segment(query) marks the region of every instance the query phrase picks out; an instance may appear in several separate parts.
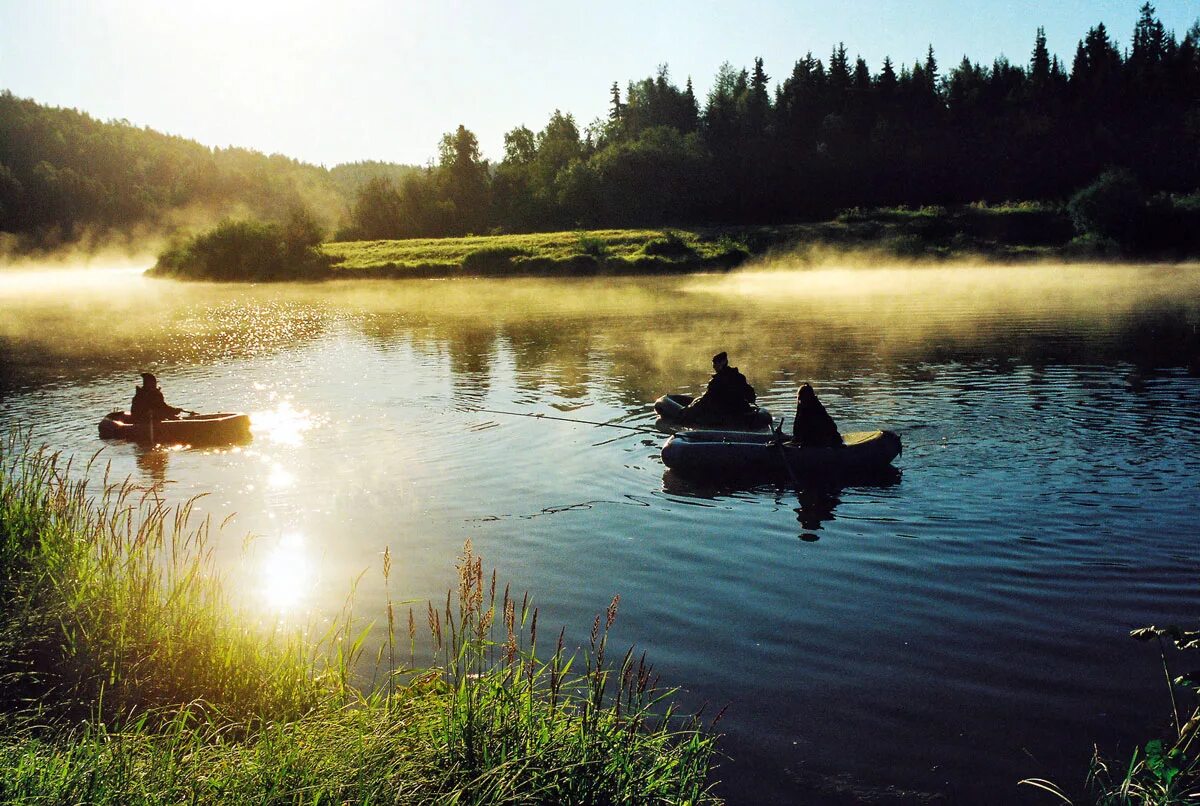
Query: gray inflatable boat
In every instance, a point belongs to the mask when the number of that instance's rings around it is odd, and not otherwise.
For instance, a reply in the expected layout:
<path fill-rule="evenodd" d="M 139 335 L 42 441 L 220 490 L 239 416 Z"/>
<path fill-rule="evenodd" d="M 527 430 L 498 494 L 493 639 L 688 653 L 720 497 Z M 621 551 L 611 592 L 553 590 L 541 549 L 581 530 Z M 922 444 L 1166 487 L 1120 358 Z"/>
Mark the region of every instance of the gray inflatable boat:
<path fill-rule="evenodd" d="M 843 434 L 843 446 L 835 448 L 802 448 L 790 442 L 782 442 L 772 433 L 720 431 L 693 431 L 674 435 L 663 446 L 661 454 L 664 465 L 682 475 L 697 476 L 743 477 L 796 476 L 831 473 L 850 474 L 885 469 L 902 451 L 900 436 L 890 431 L 875 431 Z"/>

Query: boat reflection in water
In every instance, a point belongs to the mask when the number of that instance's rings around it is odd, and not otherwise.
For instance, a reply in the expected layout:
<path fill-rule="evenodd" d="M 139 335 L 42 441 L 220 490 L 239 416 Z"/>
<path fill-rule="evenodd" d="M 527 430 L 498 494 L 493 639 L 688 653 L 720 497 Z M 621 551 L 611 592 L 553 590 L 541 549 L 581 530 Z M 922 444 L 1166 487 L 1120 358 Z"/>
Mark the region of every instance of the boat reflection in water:
<path fill-rule="evenodd" d="M 740 482 L 727 478 L 717 479 L 697 479 L 682 475 L 669 469 L 664 472 L 662 480 L 662 491 L 670 495 L 706 501 L 715 501 L 733 497 L 742 498 L 772 495 L 780 505 L 794 496 L 797 505 L 793 509 L 801 531 L 799 538 L 806 542 L 815 542 L 824 523 L 835 520 L 835 511 L 847 489 L 881 489 L 899 485 L 903 473 L 895 467 L 887 467 L 822 478 L 799 478 L 794 486 L 790 480 L 780 479 L 767 482 L 753 480 Z"/>

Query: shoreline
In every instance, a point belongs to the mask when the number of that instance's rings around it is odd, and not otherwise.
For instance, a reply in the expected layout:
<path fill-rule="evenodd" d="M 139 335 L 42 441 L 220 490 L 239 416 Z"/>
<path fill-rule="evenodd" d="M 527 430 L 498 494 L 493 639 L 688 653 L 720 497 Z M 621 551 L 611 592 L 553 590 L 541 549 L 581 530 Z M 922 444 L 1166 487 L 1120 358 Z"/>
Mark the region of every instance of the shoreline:
<path fill-rule="evenodd" d="M 1030 203 L 997 207 L 988 206 L 900 208 L 866 211 L 850 210 L 829 221 L 755 226 L 568 231 L 423 239 L 324 242 L 315 248 L 328 267 L 316 273 L 310 267 L 294 276 L 212 276 L 155 265 L 147 275 L 189 280 L 278 281 L 317 281 L 359 279 L 439 279 L 459 277 L 559 277 L 658 276 L 730 270 L 755 262 L 793 261 L 803 268 L 835 257 L 860 256 L 873 262 L 896 261 L 903 264 L 968 262 L 998 265 L 1022 265 L 1050 261 L 1069 263 L 1187 263 L 1200 257 L 1176 248 L 1127 250 L 1107 238 L 1075 235 L 1067 212 L 1060 206 Z"/>

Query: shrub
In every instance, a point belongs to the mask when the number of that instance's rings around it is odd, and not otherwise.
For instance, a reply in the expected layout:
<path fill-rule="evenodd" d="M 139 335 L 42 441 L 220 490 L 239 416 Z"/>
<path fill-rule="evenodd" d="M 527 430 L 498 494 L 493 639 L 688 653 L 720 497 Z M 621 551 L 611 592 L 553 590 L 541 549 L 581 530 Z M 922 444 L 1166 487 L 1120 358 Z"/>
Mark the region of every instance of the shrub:
<path fill-rule="evenodd" d="M 597 260 L 602 260 L 608 256 L 609 251 L 608 246 L 604 240 L 581 232 L 578 237 L 577 250 L 582 255 L 589 256 Z"/>
<path fill-rule="evenodd" d="M 1121 246 L 1115 240 L 1095 233 L 1088 233 L 1074 237 L 1067 246 L 1067 253 L 1076 257 L 1114 257 L 1121 254 Z"/>
<path fill-rule="evenodd" d="M 194 279 L 244 281 L 306 279 L 321 277 L 327 274 L 332 260 L 315 249 L 322 235 L 310 218 L 300 213 L 284 225 L 246 221 L 225 220 L 209 231 L 169 248 L 160 255 L 154 269 L 155 273 Z"/>
<path fill-rule="evenodd" d="M 1103 173 L 1092 183 L 1075 194 L 1068 204 L 1068 213 L 1077 231 L 1081 234 L 1096 234 L 1126 244 L 1132 241 L 1140 223 L 1145 201 L 1141 190 L 1134 176 L 1125 169 L 1109 169 Z"/>
<path fill-rule="evenodd" d="M 661 236 L 652 238 L 642 245 L 641 252 L 644 256 L 663 257 L 673 259 L 683 259 L 695 257 L 695 250 L 685 242 L 679 234 L 673 231 L 667 231 Z"/>
<path fill-rule="evenodd" d="M 494 246 L 476 250 L 466 255 L 462 262 L 462 269 L 465 273 L 485 275 L 505 275 L 514 273 L 517 268 L 516 259 L 528 256 L 528 252 L 521 248 L 505 246 Z"/>

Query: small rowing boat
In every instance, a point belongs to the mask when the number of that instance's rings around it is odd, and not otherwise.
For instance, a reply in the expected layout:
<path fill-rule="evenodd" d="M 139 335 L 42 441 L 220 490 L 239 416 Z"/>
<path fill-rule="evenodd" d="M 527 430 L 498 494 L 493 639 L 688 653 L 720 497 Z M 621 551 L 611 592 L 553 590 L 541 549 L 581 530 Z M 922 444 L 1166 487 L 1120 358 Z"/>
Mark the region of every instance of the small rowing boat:
<path fill-rule="evenodd" d="M 197 414 L 186 418 L 161 420 L 150 422 L 136 422 L 127 412 L 115 411 L 103 417 L 99 424 L 99 436 L 103 439 L 120 439 L 153 444 L 167 444 L 208 445 L 238 443 L 244 443 L 250 439 L 250 417 L 243 413 Z"/>
<path fill-rule="evenodd" d="M 774 424 L 770 410 L 756 407 L 745 413 L 717 419 L 706 419 L 699 421 L 688 421 L 682 413 L 693 400 L 692 396 L 681 394 L 669 394 L 661 397 L 655 401 L 654 408 L 659 418 L 658 426 L 671 430 L 678 428 L 713 429 L 756 431 L 768 429 Z"/>

